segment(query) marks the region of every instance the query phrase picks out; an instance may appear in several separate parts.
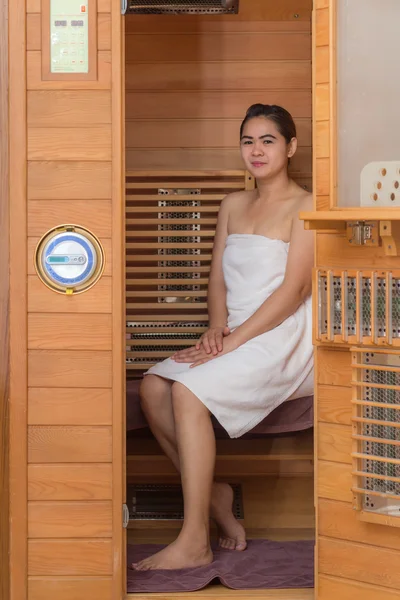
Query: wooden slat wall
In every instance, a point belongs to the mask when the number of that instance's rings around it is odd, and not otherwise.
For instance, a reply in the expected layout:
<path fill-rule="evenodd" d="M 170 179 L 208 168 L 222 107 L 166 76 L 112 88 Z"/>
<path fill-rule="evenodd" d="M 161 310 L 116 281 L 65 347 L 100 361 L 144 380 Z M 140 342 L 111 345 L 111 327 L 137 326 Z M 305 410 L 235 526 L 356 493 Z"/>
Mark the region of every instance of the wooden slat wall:
<path fill-rule="evenodd" d="M 362 522 L 353 508 L 351 446 L 351 355 L 349 349 L 319 345 L 316 350 L 316 403 L 316 452 L 317 558 L 317 600 L 376 600 L 381 598 L 400 599 L 400 582 L 398 566 L 400 559 L 399 529 Z M 316 0 L 314 18 L 314 127 L 314 184 L 317 210 L 326 210 L 334 205 L 336 156 L 335 147 L 336 127 L 334 93 L 334 54 L 335 50 L 334 29 L 328 22 L 334 23 L 335 0 Z M 344 234 L 316 232 L 316 267 L 324 269 L 397 269 L 396 258 L 385 256 L 382 248 L 351 247 Z"/>
<path fill-rule="evenodd" d="M 220 203 L 226 194 L 234 191 L 254 188 L 254 178 L 244 170 L 230 171 L 136 171 L 126 172 L 126 245 L 127 371 L 129 376 L 138 377 L 153 364 L 170 356 L 172 352 L 193 344 L 205 329 L 208 320 L 207 301 L 207 287 L 216 222 Z"/>
<path fill-rule="evenodd" d="M 19 193 L 21 227 L 18 231 L 25 255 L 17 275 L 14 262 L 15 279 L 27 292 L 27 298 L 14 296 L 26 327 L 17 343 L 15 332 L 12 341 L 12 361 L 27 354 L 27 382 L 23 377 L 23 363 L 18 385 L 16 363 L 12 372 L 12 407 L 23 418 L 19 424 L 14 417 L 14 430 L 20 434 L 20 460 L 13 454 L 13 487 L 18 503 L 15 507 L 14 536 L 28 552 L 18 554 L 14 541 L 12 559 L 19 570 L 11 572 L 15 586 L 12 599 L 47 600 L 54 597 L 63 598 L 109 600 L 120 597 L 123 589 L 122 520 L 122 466 L 123 462 L 122 399 L 124 395 L 123 334 L 124 319 L 123 278 L 123 162 L 121 122 L 123 65 L 121 55 L 123 38 L 119 6 L 107 0 L 98 0 L 98 81 L 41 81 L 41 4 L 39 0 L 17 1 L 13 21 L 15 35 L 26 17 L 26 89 L 23 76 L 19 80 L 23 104 L 26 108 L 26 162 L 23 137 L 19 140 L 20 164 L 27 171 L 27 191 Z M 89 291 L 76 297 L 67 297 L 52 292 L 39 281 L 33 268 L 33 253 L 39 238 L 50 228 L 63 223 L 76 223 L 87 227 L 99 237 L 105 249 L 107 266 L 101 280 Z M 16 262 L 18 250 L 15 240 L 11 249 Z M 13 211 L 12 226 L 17 232 L 17 215 Z M 14 188 L 17 183 L 15 169 L 10 172 Z M 24 130 L 24 115 L 21 110 L 20 119 Z"/>
<path fill-rule="evenodd" d="M 284 105 L 293 115 L 298 127 L 299 149 L 293 160 L 292 172 L 297 181 L 311 189 L 311 5 L 311 0 L 287 0 L 277 3 L 260 0 L 243 0 L 240 4 L 240 13 L 235 16 L 157 16 L 129 15 L 126 20 L 126 161 L 128 170 L 137 169 L 209 169 L 222 170 L 243 168 L 239 150 L 239 128 L 247 107 L 256 102 Z"/>

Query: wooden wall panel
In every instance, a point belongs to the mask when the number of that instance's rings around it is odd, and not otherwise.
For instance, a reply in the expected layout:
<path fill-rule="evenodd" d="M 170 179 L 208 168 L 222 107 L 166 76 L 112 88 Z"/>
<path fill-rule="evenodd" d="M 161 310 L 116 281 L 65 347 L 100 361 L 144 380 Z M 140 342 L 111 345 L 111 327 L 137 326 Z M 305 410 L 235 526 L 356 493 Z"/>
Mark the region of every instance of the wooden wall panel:
<path fill-rule="evenodd" d="M 9 441 L 9 329 L 8 324 L 9 304 L 9 170 L 8 103 L 8 1 L 0 2 L 0 283 L 0 426 L 0 598 L 8 599 L 10 594 L 9 583 Z"/>
<path fill-rule="evenodd" d="M 92 314 L 88 315 L 76 314 L 67 314 L 63 315 L 53 314 L 33 313 L 28 316 L 28 348 L 39 350 L 112 350 L 112 318 L 110 314 Z"/>
<path fill-rule="evenodd" d="M 108 539 L 72 540 L 61 540 L 30 540 L 28 544 L 28 558 L 29 572 L 32 576 L 45 575 L 92 575 L 111 575 L 113 571 L 113 562 L 112 541 Z"/>
<path fill-rule="evenodd" d="M 28 426 L 28 463 L 85 463 L 112 462 L 112 434 L 111 427 L 81 426 Z"/>
<path fill-rule="evenodd" d="M 111 96 L 110 91 L 84 90 L 51 90 L 47 91 L 29 91 L 27 97 L 27 111 L 28 125 L 31 127 L 43 127 L 55 125 L 54 123 L 67 125 L 73 127 L 106 124 L 111 124 Z M 46 107 L 45 112 L 43 109 L 44 102 Z"/>
<path fill-rule="evenodd" d="M 28 237 L 34 237 L 39 238 L 46 231 L 61 223 L 76 223 L 93 231 L 101 238 L 107 238 L 111 239 L 112 233 L 112 221 L 111 217 L 112 213 L 112 204 L 111 200 L 91 200 L 89 207 L 87 200 L 70 200 L 53 201 L 55 200 L 33 200 L 28 203 Z"/>
<path fill-rule="evenodd" d="M 52 313 L 111 313 L 112 277 L 102 277 L 94 287 L 84 294 L 80 294 L 74 298 L 74 302 L 70 302 L 72 298 L 65 295 L 58 294 L 56 295 L 50 290 L 38 279 L 36 275 L 30 275 L 28 278 L 28 308 L 29 312 Z"/>
<path fill-rule="evenodd" d="M 27 401 L 24 414 L 28 428 L 21 432 L 27 447 L 27 460 L 21 464 L 20 477 L 28 487 L 28 507 L 22 494 L 26 519 L 23 541 L 29 552 L 18 581 L 28 582 L 28 600 L 54 597 L 80 600 L 87 597 L 108 600 L 122 595 L 122 428 L 124 339 L 123 318 L 123 240 L 122 103 L 121 21 L 119 5 L 107 0 L 97 0 L 97 35 L 98 67 L 97 80 L 42 81 L 41 0 L 20 1 L 26 16 L 26 68 L 21 81 L 27 84 L 23 96 L 28 111 L 20 131 L 26 131 L 27 150 L 20 160 L 28 174 L 25 179 L 20 167 L 20 179 L 27 182 L 19 224 L 25 234 L 22 263 L 27 300 L 20 326 L 26 329 L 27 382 L 22 378 Z M 70 297 L 50 291 L 37 277 L 32 260 L 37 242 L 47 230 L 65 223 L 83 225 L 99 237 L 106 253 L 106 265 L 102 279 L 86 293 Z M 21 592 L 10 600 L 27 597 Z"/>
<path fill-rule="evenodd" d="M 72 383 L 77 387 L 112 387 L 112 372 L 111 368 L 112 356 L 111 352 L 92 351 L 52 350 L 29 350 L 28 355 L 28 387 L 67 387 Z"/>
<path fill-rule="evenodd" d="M 298 127 L 300 146 L 299 154 L 293 161 L 291 172 L 300 185 L 311 187 L 311 100 L 309 93 L 311 86 L 311 40 L 310 31 L 311 1 L 304 0 L 291 10 L 291 0 L 286 0 L 278 6 L 258 0 L 247 0 L 234 18 L 221 16 L 128 16 L 126 20 L 126 163 L 128 169 L 181 169 L 183 164 L 189 169 L 234 169 L 243 167 L 239 149 L 239 126 L 248 107 L 257 102 L 282 105 L 292 113 Z"/>
<path fill-rule="evenodd" d="M 112 531 L 112 501 L 61 502 L 45 502 L 35 501 L 28 504 L 28 519 L 29 527 L 28 534 L 29 538 L 96 538 L 111 537 Z"/>
<path fill-rule="evenodd" d="M 112 393 L 110 389 L 102 388 L 51 388 L 30 388 L 28 395 L 28 423 L 32 425 L 84 425 L 88 424 L 101 425 L 112 425 Z M 94 315 L 84 315 L 85 318 Z"/>
<path fill-rule="evenodd" d="M 63 577 L 59 576 L 57 577 L 30 577 L 28 581 L 28 591 L 30 600 L 54 600 L 55 597 L 58 600 L 88 600 L 88 598 L 94 598 L 97 600 L 109 600 L 112 596 L 112 577 Z"/>
<path fill-rule="evenodd" d="M 112 464 L 99 464 L 58 464 L 54 465 L 44 464 L 29 464 L 28 469 L 28 499 L 41 501 L 78 500 L 112 500 Z"/>
<path fill-rule="evenodd" d="M 369 585 L 362 583 L 323 575 L 319 577 L 318 585 L 320 597 L 327 600 L 334 600 L 339 597 L 342 600 L 400 600 L 400 591 L 392 590 L 386 587 Z"/>
<path fill-rule="evenodd" d="M 351 439 L 352 391 L 351 353 L 348 349 L 340 352 L 333 346 L 327 347 L 323 344 L 316 347 L 317 381 L 317 414 L 315 431 L 317 467 L 316 503 L 317 511 L 316 593 L 318 600 L 377 600 L 383 598 L 397 600 L 400 596 L 400 578 L 397 566 L 400 556 L 400 543 L 397 527 L 372 524 L 360 519 L 360 512 L 354 509 L 352 462 L 353 443 Z M 314 158 L 313 167 L 316 210 L 334 209 L 336 200 L 336 80 L 336 2 L 332 0 L 316 0 L 314 5 L 313 70 L 313 93 L 314 97 L 313 130 Z M 386 256 L 382 247 L 367 247 L 350 245 L 343 233 L 318 231 L 316 238 L 316 267 L 322 269 L 394 269 L 398 267 L 395 257 Z"/>

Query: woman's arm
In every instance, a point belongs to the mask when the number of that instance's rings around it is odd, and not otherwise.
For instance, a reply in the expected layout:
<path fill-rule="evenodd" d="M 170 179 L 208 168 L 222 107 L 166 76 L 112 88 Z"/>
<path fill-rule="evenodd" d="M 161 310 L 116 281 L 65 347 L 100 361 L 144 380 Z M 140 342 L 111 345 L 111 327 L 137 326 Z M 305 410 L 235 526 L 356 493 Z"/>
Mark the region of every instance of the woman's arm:
<path fill-rule="evenodd" d="M 220 207 L 214 241 L 210 274 L 208 288 L 208 302 L 209 328 L 222 327 L 226 327 L 228 314 L 226 303 L 226 290 L 223 273 L 222 262 L 222 258 L 228 233 L 228 207 L 230 196 L 227 196 L 222 202 Z"/>
<path fill-rule="evenodd" d="M 311 294 L 312 284 L 312 269 L 314 265 L 314 235 L 312 231 L 305 230 L 303 221 L 298 218 L 293 221 L 291 236 L 291 240 L 284 280 L 281 285 L 259 308 L 254 314 L 234 331 L 230 336 L 237 347 L 249 340 L 274 328 L 280 324 L 297 310 L 307 297 Z M 301 210 L 306 210 L 308 206 L 303 206 Z"/>

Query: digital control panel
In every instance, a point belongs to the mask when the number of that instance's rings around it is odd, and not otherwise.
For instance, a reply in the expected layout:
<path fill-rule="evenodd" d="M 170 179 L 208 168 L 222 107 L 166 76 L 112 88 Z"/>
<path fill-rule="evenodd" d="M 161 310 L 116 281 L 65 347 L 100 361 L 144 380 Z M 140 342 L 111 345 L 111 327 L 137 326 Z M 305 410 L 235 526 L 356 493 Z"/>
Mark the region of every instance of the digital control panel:
<path fill-rule="evenodd" d="M 88 73 L 89 69 L 88 26 L 88 16 L 89 4 L 88 0 L 50 0 L 50 65 L 51 73 Z"/>

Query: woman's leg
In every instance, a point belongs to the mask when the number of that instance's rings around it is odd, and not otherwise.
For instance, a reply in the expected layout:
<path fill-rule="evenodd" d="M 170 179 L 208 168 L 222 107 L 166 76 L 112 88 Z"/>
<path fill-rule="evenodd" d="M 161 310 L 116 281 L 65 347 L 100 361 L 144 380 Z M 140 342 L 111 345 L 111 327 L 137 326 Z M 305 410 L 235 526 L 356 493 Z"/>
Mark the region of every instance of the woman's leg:
<path fill-rule="evenodd" d="M 155 375 L 146 375 L 143 380 L 140 391 L 142 402 L 142 408 L 153 433 L 163 450 L 173 463 L 178 472 L 180 472 L 180 464 L 176 438 L 175 425 L 172 403 L 172 382 Z M 242 551 L 246 548 L 246 537 L 244 528 L 236 519 L 232 513 L 233 491 L 228 483 L 214 482 L 211 497 L 211 515 L 218 525 L 220 546 L 227 549 Z"/>
<path fill-rule="evenodd" d="M 209 411 L 193 393 L 180 383 L 174 383 L 172 389 L 172 401 L 180 462 L 181 476 L 184 500 L 184 523 L 181 531 L 177 539 L 165 549 L 135 566 L 138 570 L 159 569 L 177 569 L 200 566 L 208 564 L 212 561 L 212 555 L 209 536 L 209 518 L 212 486 L 215 461 L 215 439 Z"/>

